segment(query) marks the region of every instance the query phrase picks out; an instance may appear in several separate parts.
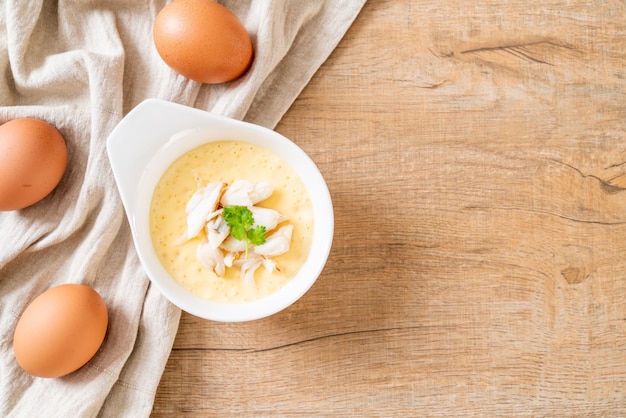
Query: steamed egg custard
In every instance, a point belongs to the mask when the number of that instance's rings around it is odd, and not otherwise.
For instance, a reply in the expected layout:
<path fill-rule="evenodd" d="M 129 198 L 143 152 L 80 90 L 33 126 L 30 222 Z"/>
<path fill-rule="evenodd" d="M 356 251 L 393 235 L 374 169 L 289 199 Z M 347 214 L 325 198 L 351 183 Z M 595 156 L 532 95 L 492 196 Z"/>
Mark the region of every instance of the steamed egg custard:
<path fill-rule="evenodd" d="M 224 140 L 205 144 L 186 152 L 169 166 L 155 186 L 150 209 L 150 231 L 154 248 L 164 268 L 182 287 L 202 298 L 218 303 L 243 303 L 257 300 L 274 293 L 294 277 L 307 258 L 312 243 L 313 225 L 313 210 L 310 197 L 300 177 L 286 161 L 263 147 L 243 142 Z M 254 220 L 243 231 L 246 238 L 236 239 L 237 222 L 242 219 Z M 259 242 L 255 236 L 261 229 L 263 238 Z M 253 200 L 245 201 L 249 195 Z"/>

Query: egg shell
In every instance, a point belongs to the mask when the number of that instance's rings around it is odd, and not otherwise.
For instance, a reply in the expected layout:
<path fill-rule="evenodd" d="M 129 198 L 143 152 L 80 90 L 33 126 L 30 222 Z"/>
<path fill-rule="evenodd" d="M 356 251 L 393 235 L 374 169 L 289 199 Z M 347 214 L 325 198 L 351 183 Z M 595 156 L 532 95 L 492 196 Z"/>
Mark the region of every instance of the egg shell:
<path fill-rule="evenodd" d="M 18 321 L 14 334 L 13 346 L 15 358 L 22 369 L 33 376 L 51 378 L 63 376 L 75 371 L 87 363 L 99 349 L 104 340 L 108 324 L 108 315 L 105 303 L 99 294 L 91 287 L 80 284 L 64 284 L 49 289 L 33 300 L 23 313 Z"/>
<path fill-rule="evenodd" d="M 164 62 L 177 72 L 186 77 L 199 82 L 211 84 L 227 82 L 240 77 L 250 66 L 253 56 L 253 46 L 248 32 L 237 16 L 224 6 L 209 0 L 176 0 L 166 6 L 158 13 L 153 26 L 153 37 L 156 49 Z"/>
<path fill-rule="evenodd" d="M 31 118 L 18 118 L 5 123 L 0 126 L 0 210 L 4 211 L 21 209 L 30 206 L 44 198 L 58 185 L 66 169 L 68 156 L 65 142 L 59 131 L 52 125 L 42 120 Z"/>

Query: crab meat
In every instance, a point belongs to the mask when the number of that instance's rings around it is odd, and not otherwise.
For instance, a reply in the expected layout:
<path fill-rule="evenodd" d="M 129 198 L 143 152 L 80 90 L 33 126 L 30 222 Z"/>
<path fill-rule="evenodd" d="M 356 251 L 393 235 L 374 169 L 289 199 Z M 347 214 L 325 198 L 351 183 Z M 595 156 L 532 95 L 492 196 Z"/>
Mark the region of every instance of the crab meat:
<path fill-rule="evenodd" d="M 223 207 L 236 205 L 249 207 L 268 198 L 273 192 L 273 186 L 266 182 L 257 183 L 246 180 L 236 180 L 226 190 L 221 198 L 221 203 Z"/>
<path fill-rule="evenodd" d="M 262 266 L 269 272 L 280 271 L 278 264 L 271 257 L 281 255 L 290 249 L 293 230 L 293 225 L 278 226 L 289 218 L 275 210 L 254 205 L 270 197 L 273 192 L 273 186 L 265 182 L 254 182 L 246 180 L 238 180 L 229 186 L 221 182 L 211 182 L 203 186 L 199 181 L 199 188 L 192 196 L 185 207 L 187 226 L 186 233 L 178 241 L 182 243 L 200 235 L 200 242 L 196 249 L 196 256 L 204 267 L 211 270 L 219 277 L 224 277 L 226 269 L 234 266 L 239 267 L 242 280 L 246 285 L 254 285 L 255 272 Z M 231 235 L 231 229 L 223 216 L 223 207 L 242 206 L 249 209 L 254 219 L 252 227 L 263 226 L 266 232 L 273 231 L 262 245 L 251 246 L 248 240 L 238 240 Z M 246 256 L 240 257 L 245 250 Z"/>
<path fill-rule="evenodd" d="M 278 271 L 280 272 L 281 271 L 278 265 L 274 260 L 267 258 L 263 257 L 262 262 L 262 264 L 268 272 Z"/>
<path fill-rule="evenodd" d="M 225 266 L 230 268 L 231 267 L 233 266 L 233 263 L 238 254 L 230 252 L 229 252 L 224 255 L 224 262 Z"/>
<path fill-rule="evenodd" d="M 207 235 L 209 246 L 210 244 L 213 248 L 217 248 L 226 240 L 230 233 L 230 227 L 229 227 L 220 211 L 216 212 L 220 212 L 208 222 L 207 221 L 205 229 Z"/>
<path fill-rule="evenodd" d="M 280 228 L 266 239 L 265 243 L 254 247 L 254 253 L 267 257 L 277 256 L 286 252 L 290 249 L 290 245 L 293 229 L 293 225 L 286 225 Z"/>
<path fill-rule="evenodd" d="M 280 213 L 275 210 L 261 207 L 252 206 L 247 208 L 252 212 L 254 220 L 254 226 L 260 225 L 265 227 L 266 231 L 270 231 L 276 228 L 278 224 L 287 220 L 288 218 L 287 216 Z"/>
<path fill-rule="evenodd" d="M 280 271 L 280 269 L 275 261 L 256 254 L 252 254 L 248 259 L 238 259 L 234 261 L 235 265 L 239 266 L 241 278 L 246 285 L 255 285 L 254 277 L 256 270 L 262 266 L 269 272 Z"/>
<path fill-rule="evenodd" d="M 190 239 L 196 236 L 204 227 L 206 223 L 212 216 L 216 210 L 224 190 L 225 184 L 221 182 L 210 182 L 205 186 L 198 189 L 192 196 L 186 205 L 187 227 L 186 238 Z"/>
<path fill-rule="evenodd" d="M 239 253 L 245 251 L 246 247 L 245 241 L 238 240 L 232 236 L 228 236 L 220 245 L 220 248 L 228 252 L 233 253 Z"/>
<path fill-rule="evenodd" d="M 224 276 L 226 266 L 224 260 L 224 255 L 220 249 L 212 247 L 206 239 L 203 239 L 196 249 L 196 256 L 203 266 L 211 270 L 219 277 Z"/>
<path fill-rule="evenodd" d="M 258 255 L 253 255 L 246 259 L 240 259 L 235 261 L 235 264 L 240 267 L 240 274 L 243 281 L 245 285 L 253 286 L 255 282 L 254 281 L 254 275 L 257 269 L 261 266 L 263 262 L 263 258 Z"/>

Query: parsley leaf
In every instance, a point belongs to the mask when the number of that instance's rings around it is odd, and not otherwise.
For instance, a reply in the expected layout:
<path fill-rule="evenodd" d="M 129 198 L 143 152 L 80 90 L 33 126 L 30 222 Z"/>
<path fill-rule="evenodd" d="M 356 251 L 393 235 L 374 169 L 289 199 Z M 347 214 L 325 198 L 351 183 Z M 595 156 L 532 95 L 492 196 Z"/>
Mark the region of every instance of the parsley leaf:
<path fill-rule="evenodd" d="M 255 245 L 260 245 L 264 243 L 266 239 L 266 226 L 259 225 L 254 228 L 249 229 L 247 232 L 247 237 L 250 242 Z"/>
<path fill-rule="evenodd" d="M 266 230 L 265 226 L 259 225 L 253 228 L 254 220 L 252 212 L 246 207 L 234 205 L 236 206 L 223 207 L 223 216 L 227 224 L 231 229 L 230 234 L 236 239 L 245 242 L 246 246 L 246 259 L 248 255 L 248 248 L 250 244 L 256 245 L 260 245 L 264 243 L 266 239 Z"/>

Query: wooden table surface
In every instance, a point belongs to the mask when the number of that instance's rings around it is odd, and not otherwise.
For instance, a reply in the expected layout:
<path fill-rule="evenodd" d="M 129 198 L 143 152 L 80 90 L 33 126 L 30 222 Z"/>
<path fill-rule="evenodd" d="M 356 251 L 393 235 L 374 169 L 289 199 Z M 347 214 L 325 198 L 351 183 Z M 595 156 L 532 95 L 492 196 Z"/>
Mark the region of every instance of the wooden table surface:
<path fill-rule="evenodd" d="M 622 0 L 469 1 L 461 0 L 369 0 L 350 30 L 276 128 L 307 151 L 324 174 L 333 198 L 336 225 L 334 245 L 326 268 L 309 292 L 286 311 L 251 323 L 213 323 L 185 314 L 156 396 L 153 417 L 190 416 L 603 416 L 626 416 L 626 3 Z"/>

